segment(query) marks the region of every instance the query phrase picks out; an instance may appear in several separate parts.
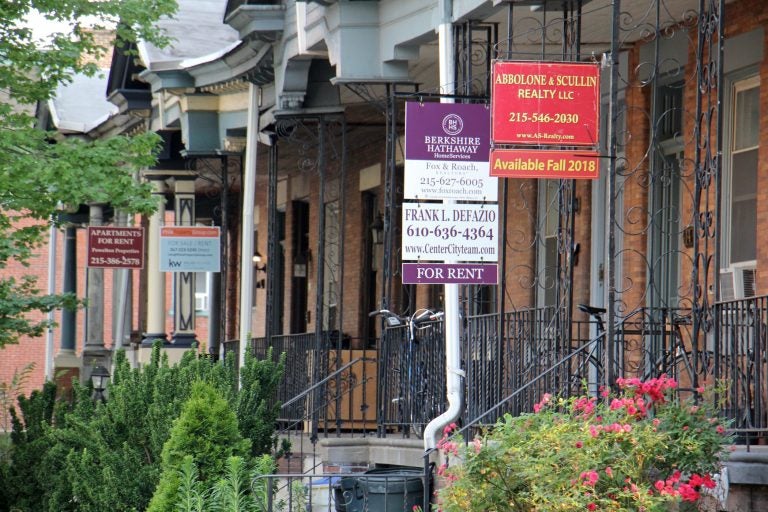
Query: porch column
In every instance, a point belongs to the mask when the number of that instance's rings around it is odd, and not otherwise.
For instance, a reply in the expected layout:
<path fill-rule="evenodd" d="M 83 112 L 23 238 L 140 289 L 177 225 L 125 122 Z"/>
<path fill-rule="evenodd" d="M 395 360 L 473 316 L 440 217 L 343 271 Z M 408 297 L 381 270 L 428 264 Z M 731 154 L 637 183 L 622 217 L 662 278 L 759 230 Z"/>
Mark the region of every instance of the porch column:
<path fill-rule="evenodd" d="M 79 376 L 80 362 L 76 354 L 76 308 L 64 308 L 61 313 L 60 348 L 54 359 L 54 380 L 61 391 L 68 393 L 72 386 L 72 380 Z M 62 292 L 76 294 L 77 290 L 77 245 L 76 241 L 77 229 L 73 224 L 67 224 L 64 233 L 63 268 L 63 275 Z"/>
<path fill-rule="evenodd" d="M 86 328 L 85 345 L 83 350 L 82 359 L 83 368 L 81 372 L 81 382 L 87 382 L 90 378 L 93 368 L 98 365 L 110 368 L 111 364 L 110 350 L 105 348 L 104 339 L 104 268 L 88 268 L 86 274 L 87 278 L 86 291 L 88 303 L 85 309 L 86 317 Z M 89 205 L 89 225 L 94 227 L 103 225 L 103 205 L 95 203 Z"/>
<path fill-rule="evenodd" d="M 63 279 L 63 287 L 62 292 L 76 294 L 77 290 L 77 258 L 76 227 L 68 223 L 65 228 L 64 244 Z M 76 309 L 72 308 L 63 308 L 61 315 L 61 337 L 60 354 L 70 354 L 74 355 L 76 346 L 75 334 L 76 324 Z"/>
<path fill-rule="evenodd" d="M 165 303 L 166 295 L 165 291 L 166 285 L 165 273 L 160 271 L 160 229 L 164 223 L 165 213 L 165 193 L 166 185 L 162 176 L 147 176 L 153 186 L 153 195 L 158 199 L 157 203 L 158 207 L 154 214 L 149 218 L 148 229 L 148 239 L 146 264 L 147 300 L 147 331 L 144 335 L 141 346 L 151 346 L 155 340 L 159 339 L 167 342 L 165 331 L 165 318 L 166 314 Z"/>
<path fill-rule="evenodd" d="M 195 306 L 194 296 L 195 288 L 195 274 L 191 272 L 176 272 L 174 282 L 174 329 L 171 342 L 178 347 L 189 347 L 196 343 L 195 324 Z M 175 226 L 194 226 L 195 220 L 195 175 L 190 176 L 179 176 L 174 179 L 175 209 Z"/>

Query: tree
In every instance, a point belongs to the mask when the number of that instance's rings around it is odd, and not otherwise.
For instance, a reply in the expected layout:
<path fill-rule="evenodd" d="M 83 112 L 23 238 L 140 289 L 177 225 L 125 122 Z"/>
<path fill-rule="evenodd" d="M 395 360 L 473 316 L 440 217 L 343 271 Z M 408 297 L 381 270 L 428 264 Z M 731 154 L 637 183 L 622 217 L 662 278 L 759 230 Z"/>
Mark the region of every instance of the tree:
<path fill-rule="evenodd" d="M 150 363 L 132 369 L 123 351 L 116 352 L 113 382 L 109 384 L 109 400 L 95 404 L 88 389 L 75 383 L 73 403 L 55 402 L 55 384 L 47 383 L 42 392 L 36 391 L 28 398 L 20 398 L 18 412 L 12 409 L 13 429 L 9 457 L 0 460 L 0 510 L 74 512 L 109 510 L 118 511 L 146 510 L 160 480 L 164 447 L 167 443 L 175 420 L 188 400 L 195 382 L 204 382 L 228 403 L 226 416 L 246 416 L 251 412 L 264 415 L 238 423 L 239 434 L 229 431 L 229 436 L 246 439 L 236 453 L 250 463 L 249 445 L 267 447 L 262 453 L 268 453 L 275 444 L 276 407 L 264 405 L 275 402 L 276 389 L 284 370 L 284 358 L 259 360 L 249 355 L 242 371 L 242 390 L 238 390 L 239 377 L 234 354 L 221 363 L 190 349 L 177 365 L 169 366 L 167 356 L 161 354 L 162 341 L 154 344 Z M 178 477 L 190 504 L 194 501 L 192 479 Z M 196 458 L 192 461 L 201 467 L 206 489 L 216 483 L 208 481 L 209 467 Z M 223 466 L 226 457 L 217 460 Z"/>
<path fill-rule="evenodd" d="M 243 456 L 250 452 L 250 441 L 241 437 L 236 416 L 229 403 L 213 386 L 200 380 L 193 385 L 191 397 L 184 405 L 179 417 L 174 421 L 170 436 L 162 450 L 162 472 L 158 486 L 148 508 L 148 512 L 162 512 L 174 510 L 179 502 L 180 472 L 185 457 L 190 455 L 197 468 L 197 476 L 202 483 L 215 482 L 224 476 L 226 460 L 233 456 Z"/>
<path fill-rule="evenodd" d="M 92 29 L 115 27 L 118 46 L 140 39 L 161 46 L 169 42 L 154 23 L 162 16 L 172 15 L 176 8 L 176 0 L 74 0 L 60 1 L 18 0 L 0 5 L 0 241 L 0 269 L 12 262 L 25 264 L 35 248 L 39 246 L 50 223 L 55 222 L 60 209 L 90 202 L 108 203 L 126 212 L 149 213 L 155 208 L 147 185 L 137 184 L 133 178 L 136 171 L 155 162 L 159 140 L 154 134 L 89 141 L 69 139 L 53 143 L 53 136 L 37 126 L 33 113 L 36 105 L 51 99 L 58 85 L 70 83 L 75 74 L 95 75 L 99 70 L 93 60 L 109 49 L 99 46 Z M 15 342 L 23 335 L 38 336 L 48 327 L 47 322 L 33 319 L 28 314 L 76 305 L 72 296 L 46 296 L 39 291 L 33 279 L 4 277 L 0 281 L 0 347 Z M 70 22 L 71 30 L 54 34 L 46 41 L 37 40 L 30 28 L 22 24 L 34 7 L 49 20 Z M 97 20 L 87 27 L 84 20 Z"/>

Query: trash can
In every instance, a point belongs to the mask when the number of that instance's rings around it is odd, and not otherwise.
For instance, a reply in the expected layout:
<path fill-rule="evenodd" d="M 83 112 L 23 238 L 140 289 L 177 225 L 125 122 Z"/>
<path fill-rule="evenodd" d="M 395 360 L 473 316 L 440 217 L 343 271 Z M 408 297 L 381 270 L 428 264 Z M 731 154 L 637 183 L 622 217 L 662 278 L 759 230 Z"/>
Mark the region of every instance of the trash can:
<path fill-rule="evenodd" d="M 412 512 L 415 505 L 422 505 L 424 496 L 423 481 L 423 472 L 417 470 L 399 469 L 387 469 L 372 469 L 358 476 L 341 478 L 333 487 L 335 508 L 336 512 Z"/>

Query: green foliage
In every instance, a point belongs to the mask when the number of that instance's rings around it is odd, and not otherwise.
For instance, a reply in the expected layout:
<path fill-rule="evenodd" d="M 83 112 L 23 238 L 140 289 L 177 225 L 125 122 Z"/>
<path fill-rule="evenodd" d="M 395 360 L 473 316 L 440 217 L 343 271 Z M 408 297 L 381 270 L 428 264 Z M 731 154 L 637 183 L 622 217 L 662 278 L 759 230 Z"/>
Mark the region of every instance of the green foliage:
<path fill-rule="evenodd" d="M 198 478 L 197 468 L 191 455 L 185 455 L 179 471 L 179 482 L 178 497 L 175 511 L 176 510 L 180 512 L 204 512 L 206 509 L 206 499 L 207 493 Z"/>
<path fill-rule="evenodd" d="M 42 510 L 39 490 L 44 483 L 44 475 L 41 471 L 40 462 L 51 447 L 51 441 L 47 436 L 48 428 L 54 420 L 56 386 L 47 381 L 42 390 L 33 391 L 29 397 L 18 397 L 18 414 L 15 408 L 11 408 L 12 428 L 11 436 L 12 446 L 9 464 L 4 469 L 2 493 L 7 501 L 21 510 Z"/>
<path fill-rule="evenodd" d="M 198 472 L 191 455 L 186 455 L 179 471 L 179 484 L 175 509 L 167 509 L 188 512 L 202 510 L 209 512 L 262 512 L 268 510 L 268 490 L 269 481 L 264 476 L 275 473 L 276 467 L 274 459 L 269 455 L 256 457 L 250 470 L 244 457 L 232 456 L 227 459 L 224 473 L 218 481 L 203 483 L 198 478 Z M 294 510 L 305 510 L 298 506 Z M 275 510 L 285 509 L 276 506 Z M 294 501 L 298 505 L 300 501 Z"/>
<path fill-rule="evenodd" d="M 627 512 L 640 510 L 666 512 L 671 503 L 696 502 L 704 490 L 715 486 L 711 476 L 719 471 L 725 445 L 729 442 L 723 426 L 714 411 L 689 400 L 677 402 L 669 400 L 676 382 L 664 377 L 646 382 L 620 379 L 618 383 L 622 391 L 617 397 L 605 392 L 602 402 L 593 396 L 556 400 L 547 394 L 535 407 L 536 413 L 514 417 L 507 415 L 488 432 L 462 448 L 463 443 L 444 437 L 439 446 L 449 455 L 460 455 L 460 462 L 449 467 L 443 466 L 437 471 L 447 483 L 439 492 L 439 507 L 446 512 L 473 510 L 501 510 L 518 511 L 541 510 L 604 510 Z"/>
<path fill-rule="evenodd" d="M 203 381 L 223 399 L 231 417 L 241 399 L 237 391 L 238 374 L 233 359 L 220 363 L 189 350 L 177 365 L 170 367 L 166 357 L 161 354 L 162 342 L 157 342 L 153 349 L 150 363 L 138 368 L 131 368 L 123 352 L 116 354 L 113 381 L 109 387 L 109 399 L 104 403 L 93 404 L 89 389 L 77 385 L 73 387 L 75 398 L 70 407 L 54 406 L 55 391 L 36 392 L 27 400 L 20 400 L 21 414 L 15 421 L 11 464 L 6 467 L 8 478 L 0 479 L 0 497 L 7 493 L 7 501 L 23 512 L 108 510 L 115 511 L 145 510 L 160 479 L 162 454 L 172 428 L 195 384 Z M 260 390 L 258 402 L 271 400 L 280 376 L 272 376 L 253 369 L 257 367 L 282 371 L 282 366 L 270 361 L 264 362 L 249 358 L 243 373 L 243 389 Z M 251 431 L 268 438 L 274 437 L 275 417 L 267 417 Z M 241 429 L 239 437 L 250 440 L 251 432 Z M 239 452 L 247 451 L 251 443 L 244 441 Z M 263 377 L 267 382 L 262 385 L 250 380 Z M 219 473 L 227 456 L 222 456 L 219 462 Z M 269 427 L 271 435 L 264 434 Z"/>
<path fill-rule="evenodd" d="M 200 381 L 193 384 L 192 395 L 183 407 L 180 416 L 174 421 L 170 436 L 162 450 L 162 472 L 159 484 L 147 510 L 151 512 L 163 512 L 175 509 L 178 502 L 181 462 L 190 454 L 197 467 L 198 477 L 201 482 L 215 481 L 223 475 L 225 462 L 229 456 L 241 456 L 249 452 L 251 442 L 242 438 L 239 431 L 236 416 L 229 404 L 212 385 Z"/>
<path fill-rule="evenodd" d="M 19 397 L 35 366 L 34 363 L 29 363 L 20 370 L 15 371 L 13 376 L 9 382 L 0 382 L 0 431 L 7 432 L 11 430 L 11 410 L 16 406 L 16 402 Z M 0 460 L 4 459 L 1 455 L 5 452 L 0 452 Z"/>
<path fill-rule="evenodd" d="M 245 364 L 241 372 L 241 390 L 237 395 L 235 407 L 241 430 L 252 442 L 251 455 L 255 457 L 260 455 L 269 453 L 275 449 L 276 439 L 274 426 L 280 411 L 280 404 L 273 399 L 285 371 L 285 356 L 284 352 L 276 362 L 273 357 L 273 351 L 270 347 L 265 358 L 261 361 L 246 352 Z"/>
<path fill-rule="evenodd" d="M 160 138 L 151 133 L 130 137 L 115 137 L 105 140 L 88 141 L 72 138 L 51 143 L 56 136 L 35 125 L 37 121 L 33 115 L 36 105 L 53 97 L 58 86 L 72 82 L 76 74 L 94 75 L 99 71 L 94 61 L 109 50 L 101 45 L 83 19 L 95 20 L 93 28 L 116 27 L 119 46 L 129 47 L 137 38 L 161 46 L 169 42 L 155 23 L 162 16 L 172 15 L 176 9 L 175 0 L 76 0 L 58 1 L 19 0 L 3 3 L 0 9 L 0 269 L 15 261 L 24 264 L 39 246 L 50 223 L 57 220 L 61 207 L 75 207 L 88 202 L 108 203 L 122 211 L 148 213 L 156 207 L 148 184 L 139 184 L 133 179 L 137 170 L 155 164 Z M 39 336 L 48 326 L 48 322 L 31 320 L 30 313 L 46 313 L 54 309 L 74 307 L 77 303 L 71 295 L 49 296 L 41 294 L 32 278 L 1 278 L 0 283 L 0 346 L 17 342 L 20 336 Z M 22 24 L 33 7 L 50 20 L 68 22 L 72 28 L 65 33 L 56 34 L 44 42 L 35 40 L 33 32 Z"/>

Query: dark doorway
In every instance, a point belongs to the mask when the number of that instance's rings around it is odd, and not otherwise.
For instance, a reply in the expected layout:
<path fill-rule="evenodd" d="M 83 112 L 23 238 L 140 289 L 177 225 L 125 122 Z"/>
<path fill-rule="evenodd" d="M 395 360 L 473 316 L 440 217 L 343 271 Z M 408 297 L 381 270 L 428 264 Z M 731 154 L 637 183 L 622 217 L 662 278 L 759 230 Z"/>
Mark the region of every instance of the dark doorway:
<path fill-rule="evenodd" d="M 293 267 L 291 271 L 291 318 L 290 323 L 291 333 L 302 333 L 307 332 L 308 295 L 309 249 L 309 204 L 305 201 L 293 201 L 291 206 L 292 210 L 292 230 Z"/>

